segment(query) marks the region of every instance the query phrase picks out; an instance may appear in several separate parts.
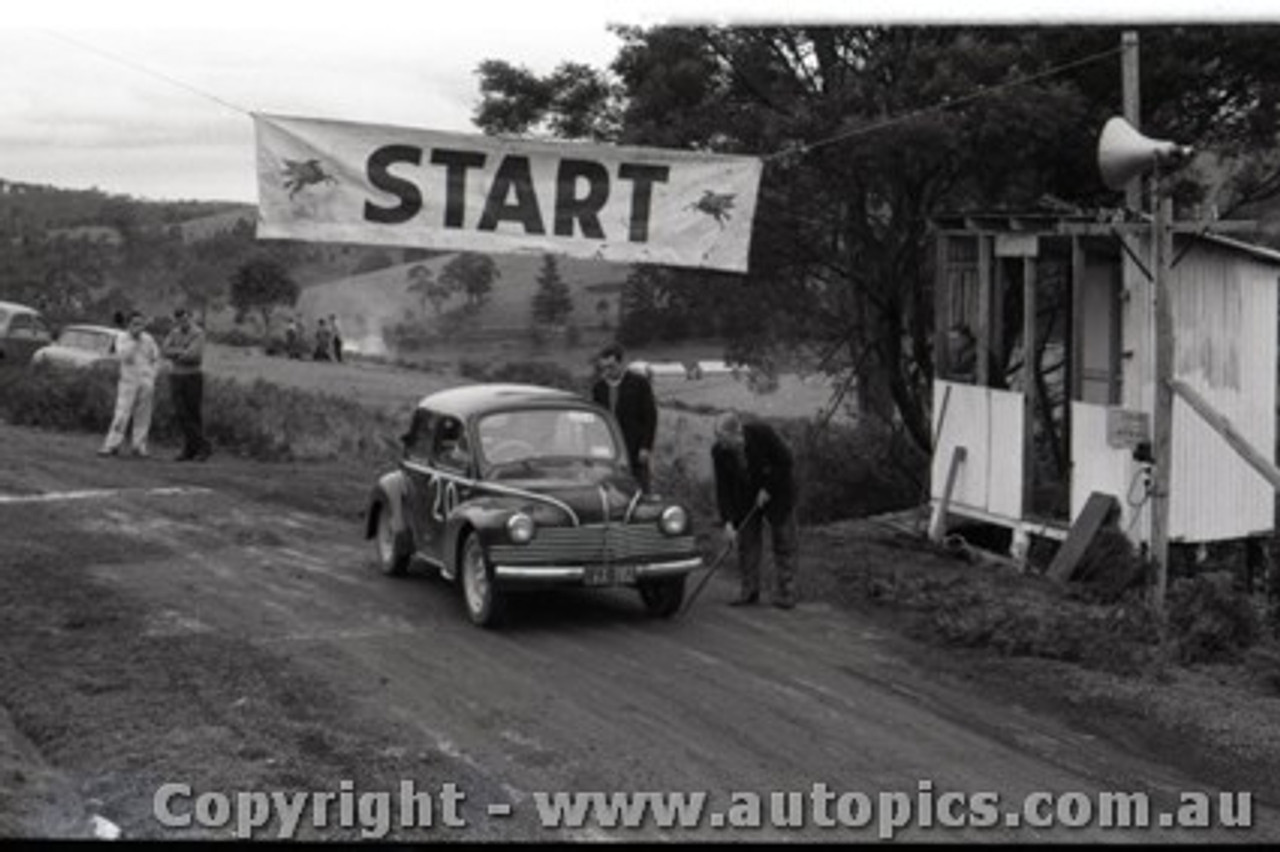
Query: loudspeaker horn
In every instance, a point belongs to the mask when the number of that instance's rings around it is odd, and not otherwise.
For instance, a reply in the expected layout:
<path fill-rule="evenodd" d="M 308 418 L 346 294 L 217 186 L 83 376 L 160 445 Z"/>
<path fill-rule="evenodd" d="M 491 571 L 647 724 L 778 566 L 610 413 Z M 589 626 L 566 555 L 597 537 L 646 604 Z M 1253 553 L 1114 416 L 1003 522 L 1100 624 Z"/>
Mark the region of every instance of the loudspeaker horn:
<path fill-rule="evenodd" d="M 1176 163 L 1190 156 L 1194 149 L 1168 140 L 1155 140 L 1143 135 L 1123 118 L 1118 116 L 1108 120 L 1099 138 L 1098 151 L 1098 164 L 1104 184 L 1111 189 L 1122 189 L 1130 180 L 1151 169 L 1157 164 Z"/>

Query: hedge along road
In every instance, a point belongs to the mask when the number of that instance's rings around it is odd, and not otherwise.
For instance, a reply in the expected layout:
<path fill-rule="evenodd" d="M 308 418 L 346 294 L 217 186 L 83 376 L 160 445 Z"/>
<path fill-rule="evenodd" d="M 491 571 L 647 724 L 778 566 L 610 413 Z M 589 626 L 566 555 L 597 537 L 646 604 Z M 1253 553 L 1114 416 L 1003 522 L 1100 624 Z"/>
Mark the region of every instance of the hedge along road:
<path fill-rule="evenodd" d="M 650 621 L 631 592 L 571 593 L 527 599 L 501 633 L 470 627 L 454 590 L 422 574 L 394 580 L 377 574 L 361 535 L 359 509 L 367 484 L 343 465 L 266 465 L 219 457 L 204 466 L 94 457 L 95 439 L 0 426 L 0 519 L 3 542 L 0 576 L 0 697 L 17 727 L 82 797 L 82 807 L 120 824 L 127 837 L 227 836 L 230 828 L 164 828 L 152 816 L 153 797 L 162 784 L 185 784 L 200 791 L 337 791 L 345 779 L 357 790 L 395 790 L 408 779 L 421 791 L 452 782 L 466 795 L 467 828 L 392 833 L 404 839 L 546 839 L 530 800 L 536 791 L 705 791 L 724 804 L 731 791 L 809 791 L 819 781 L 834 791 L 918 791 L 926 779 L 937 793 L 998 791 L 1006 802 L 1036 791 L 1148 791 L 1158 805 L 1178 791 L 1212 789 L 1210 781 L 1141 760 L 1055 721 L 993 700 L 917 666 L 908 647 L 846 613 L 810 600 L 793 612 L 729 609 L 730 580 L 718 577 L 685 622 Z M 991 832 L 906 829 L 900 838 L 1116 839 L 1100 830 Z M 1233 835 L 1256 842 L 1279 836 L 1275 811 L 1254 803 L 1255 831 Z M 811 827 L 798 831 L 748 833 L 737 838 L 796 837 L 846 840 L 854 835 Z M 688 836 L 652 827 L 614 833 L 627 839 Z M 359 833 L 306 825 L 303 837 L 356 837 Z M 487 804 L 510 804 L 512 816 L 488 817 Z M 21 798 L 20 785 L 0 786 L 0 797 Z M 46 817 L 30 800 L 13 812 Z M 598 838 L 611 832 L 586 828 L 572 837 Z M 708 840 L 727 836 L 704 827 Z"/>

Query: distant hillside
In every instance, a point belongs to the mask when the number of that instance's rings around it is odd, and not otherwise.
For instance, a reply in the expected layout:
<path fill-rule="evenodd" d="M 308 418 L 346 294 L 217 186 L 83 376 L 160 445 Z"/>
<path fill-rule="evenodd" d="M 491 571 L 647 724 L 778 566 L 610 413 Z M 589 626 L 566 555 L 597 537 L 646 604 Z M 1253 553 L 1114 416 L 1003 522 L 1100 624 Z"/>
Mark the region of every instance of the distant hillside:
<path fill-rule="evenodd" d="M 111 194 L 96 189 L 80 190 L 59 188 L 47 185 L 19 182 L 0 178 L 0 231 L 12 233 L 38 233 L 53 229 L 69 229 L 87 226 L 102 227 L 108 226 L 123 230 L 134 228 L 160 228 L 188 220 L 219 214 L 243 206 L 225 202 L 185 201 L 146 201 L 125 195 Z"/>
<path fill-rule="evenodd" d="M 419 320 L 433 327 L 440 321 L 429 304 L 425 309 L 417 295 L 409 292 L 409 269 L 421 262 L 437 276 L 454 255 L 450 254 L 310 286 L 303 291 L 297 311 L 308 320 L 337 313 L 351 341 L 379 337 L 384 326 L 409 320 Z M 478 326 L 487 335 L 523 335 L 531 326 L 531 304 L 542 263 L 542 255 L 491 255 L 500 273 L 488 300 L 477 316 Z M 606 315 L 610 324 L 617 324 L 619 294 L 631 267 L 617 264 L 557 257 L 559 273 L 569 288 L 575 306 L 568 320 L 582 327 L 597 326 Z M 459 294 L 445 305 L 445 315 L 462 305 L 465 299 Z M 599 309 L 602 299 L 606 306 L 603 314 Z"/>
<path fill-rule="evenodd" d="M 183 242 L 188 244 L 208 240 L 220 235 L 228 233 L 239 227 L 247 227 L 251 228 L 255 225 L 257 213 L 253 206 L 245 205 L 233 209 L 190 219 L 177 223 Z"/>

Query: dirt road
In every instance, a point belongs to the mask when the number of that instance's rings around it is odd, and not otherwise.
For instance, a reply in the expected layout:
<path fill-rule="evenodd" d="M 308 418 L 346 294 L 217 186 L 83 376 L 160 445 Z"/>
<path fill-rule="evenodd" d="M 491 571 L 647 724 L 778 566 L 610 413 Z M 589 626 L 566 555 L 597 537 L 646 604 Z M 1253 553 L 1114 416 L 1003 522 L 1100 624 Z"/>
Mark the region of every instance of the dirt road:
<path fill-rule="evenodd" d="M 229 836 L 231 827 L 167 829 L 152 816 L 154 792 L 165 783 L 191 784 L 193 792 L 259 790 L 394 790 L 407 778 L 424 791 L 450 782 L 465 794 L 466 828 L 395 829 L 392 837 L 467 839 L 646 838 L 874 840 L 876 829 L 819 828 L 750 831 L 661 829 L 550 831 L 539 826 L 534 794 L 545 791 L 707 791 L 713 804 L 727 810 L 733 792 L 811 792 L 819 782 L 835 793 L 903 791 L 915 802 L 951 791 L 1000 793 L 1002 814 L 1034 792 L 1147 791 L 1155 809 L 1174 805 L 1177 790 L 1215 790 L 1212 778 L 1191 778 L 1017 706 L 996 702 L 920 661 L 920 649 L 821 602 L 806 602 L 793 612 L 730 609 L 728 579 L 714 581 L 687 621 L 653 621 L 627 592 L 528 597 L 501 633 L 470 627 L 454 590 L 422 573 L 391 580 L 374 571 L 358 517 L 367 482 L 343 466 L 270 466 L 220 457 L 205 465 L 93 457 L 94 439 L 0 426 L 0 700 L 34 759 L 0 778 L 0 811 L 10 810 L 9 832 L 76 831 L 76 816 L 103 814 L 131 837 Z M 906 840 L 1175 839 L 1162 831 L 1106 832 L 1095 827 L 943 830 L 917 827 L 897 834 Z M 1225 835 L 1255 842 L 1280 839 L 1280 819 L 1268 803 L 1253 802 L 1254 830 Z M 306 826 L 303 837 L 357 837 L 360 830 Z M 66 789 L 74 790 L 80 814 L 68 814 Z M 510 815 L 489 815 L 488 806 L 510 807 Z"/>

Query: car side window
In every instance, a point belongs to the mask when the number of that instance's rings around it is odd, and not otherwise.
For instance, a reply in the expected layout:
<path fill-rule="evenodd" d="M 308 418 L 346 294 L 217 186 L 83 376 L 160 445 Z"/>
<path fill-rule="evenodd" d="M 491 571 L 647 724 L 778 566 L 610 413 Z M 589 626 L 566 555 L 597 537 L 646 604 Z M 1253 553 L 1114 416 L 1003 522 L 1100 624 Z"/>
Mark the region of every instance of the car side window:
<path fill-rule="evenodd" d="M 32 338 L 36 337 L 36 325 L 32 316 L 25 314 L 14 315 L 10 323 L 9 330 L 9 334 L 16 338 Z"/>
<path fill-rule="evenodd" d="M 432 458 L 434 464 L 447 470 L 463 473 L 469 471 L 471 460 L 471 452 L 464 424 L 459 419 L 452 417 L 442 417 L 436 424 L 433 435 Z"/>

